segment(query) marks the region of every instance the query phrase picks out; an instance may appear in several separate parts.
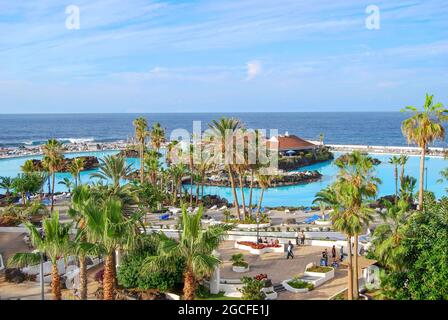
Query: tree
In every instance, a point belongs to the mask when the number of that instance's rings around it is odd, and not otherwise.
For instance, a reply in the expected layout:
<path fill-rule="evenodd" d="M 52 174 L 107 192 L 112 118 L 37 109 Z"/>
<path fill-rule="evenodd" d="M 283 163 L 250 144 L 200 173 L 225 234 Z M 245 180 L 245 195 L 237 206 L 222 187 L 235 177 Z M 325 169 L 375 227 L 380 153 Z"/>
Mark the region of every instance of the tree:
<path fill-rule="evenodd" d="M 258 221 L 260 215 L 261 207 L 265 190 L 270 187 L 272 180 L 272 176 L 270 175 L 263 175 L 259 174 L 257 177 L 258 183 L 261 190 L 260 195 L 259 201 L 258 203 L 256 216 Z"/>
<path fill-rule="evenodd" d="M 241 279 L 243 286 L 239 291 L 242 293 L 242 299 L 245 300 L 264 300 L 265 296 L 263 292 L 261 291 L 263 287 L 263 282 L 258 280 L 251 277 L 246 276 Z"/>
<path fill-rule="evenodd" d="M 20 174 L 15 178 L 12 181 L 11 187 L 16 193 L 20 193 L 22 200 L 22 205 L 25 206 L 27 201 L 27 197 L 26 197 L 28 193 L 32 194 L 36 193 L 41 190 L 44 182 L 44 175 L 37 173 L 30 173 L 26 174 Z"/>
<path fill-rule="evenodd" d="M 58 184 L 63 185 L 67 188 L 69 193 L 71 193 L 71 190 L 74 185 L 72 181 L 69 178 L 65 177 L 64 176 L 63 180 L 58 182 Z"/>
<path fill-rule="evenodd" d="M 397 203 L 398 193 L 398 167 L 401 163 L 401 158 L 397 156 L 393 156 L 389 159 L 388 163 L 393 165 L 394 167 L 395 188 L 395 203 Z"/>
<path fill-rule="evenodd" d="M 50 217 L 43 220 L 42 225 L 43 231 L 43 235 L 42 237 L 37 227 L 30 223 L 26 223 L 26 226 L 31 236 L 31 241 L 34 247 L 41 253 L 46 255 L 50 260 L 52 264 L 52 270 L 51 274 L 52 278 L 51 283 L 52 294 L 54 300 L 61 300 L 61 286 L 59 272 L 58 274 L 57 262 L 60 257 L 66 257 L 70 249 L 70 241 L 69 237 L 70 233 L 70 224 L 63 224 L 59 222 L 59 214 L 56 210 Z M 20 267 L 23 267 L 30 264 L 32 265 L 40 262 L 40 255 L 33 253 L 16 253 L 10 260 L 10 264 Z"/>
<path fill-rule="evenodd" d="M 181 202 L 182 200 L 182 179 L 185 175 L 187 171 L 187 169 L 185 165 L 181 164 L 170 165 L 169 171 L 172 181 L 172 205 L 176 205 L 177 201 L 177 195 L 180 190 Z"/>
<path fill-rule="evenodd" d="M 448 181 L 448 168 L 446 168 L 440 172 L 441 178 L 436 181 L 439 183 L 443 183 L 444 181 Z M 446 189 L 448 193 L 448 188 L 446 188 Z"/>
<path fill-rule="evenodd" d="M 235 138 L 236 133 L 242 126 L 239 120 L 235 119 L 222 117 L 219 121 L 213 120 L 209 126 L 212 131 L 212 137 L 213 141 L 220 149 L 218 153 L 214 155 L 220 160 L 214 163 L 222 163 L 222 157 L 227 154 L 231 154 L 232 158 L 228 161 L 225 161 L 225 166 L 228 172 L 231 185 L 234 202 L 234 206 L 236 210 L 239 220 L 241 220 L 241 216 L 239 206 L 238 197 L 236 191 L 236 186 L 234 176 L 235 169 L 234 168 L 234 161 L 233 157 L 234 153 L 234 146 L 233 139 Z M 228 139 L 233 141 L 229 143 Z"/>
<path fill-rule="evenodd" d="M 445 137 L 445 130 L 442 122 L 448 121 L 448 112 L 441 103 L 433 103 L 433 95 L 426 94 L 425 102 L 421 111 L 420 111 L 415 107 L 409 106 L 402 110 L 404 112 L 413 112 L 412 116 L 402 122 L 402 130 L 403 134 L 407 139 L 408 143 L 414 143 L 421 148 L 419 187 L 418 207 L 421 211 L 423 204 L 424 182 L 425 158 L 428 146 L 436 140 L 443 140 Z"/>
<path fill-rule="evenodd" d="M 375 197 L 378 190 L 378 185 L 381 181 L 377 178 L 373 176 L 374 169 L 374 165 L 371 157 L 356 151 L 346 155 L 343 160 L 339 159 L 334 162 L 339 168 L 338 178 L 334 186 L 338 201 L 342 207 L 342 212 L 335 213 L 338 219 L 347 220 L 339 223 L 341 227 L 341 231 L 346 231 L 346 234 L 354 236 L 354 248 L 353 277 L 354 285 L 353 298 L 358 299 L 359 284 L 358 269 L 358 248 L 359 244 L 358 237 L 364 226 L 368 225 L 372 218 L 373 211 L 369 206 L 367 201 Z"/>
<path fill-rule="evenodd" d="M 165 131 L 161 126 L 159 122 L 153 124 L 150 134 L 151 144 L 154 149 L 155 149 L 158 153 L 161 147 L 161 146 L 165 141 Z"/>
<path fill-rule="evenodd" d="M 160 268 L 173 269 L 175 259 L 182 257 L 185 262 L 183 273 L 184 285 L 183 292 L 185 300 L 194 300 L 198 277 L 199 278 L 210 275 L 219 264 L 220 260 L 212 253 L 224 239 L 226 233 L 233 226 L 223 225 L 219 225 L 211 226 L 204 230 L 201 227 L 201 220 L 203 213 L 203 209 L 201 206 L 196 214 L 188 214 L 185 206 L 182 207 L 182 229 L 179 240 L 167 239 L 161 242 L 158 255 L 146 258 L 145 269 L 146 272 L 154 272 Z"/>
<path fill-rule="evenodd" d="M 8 197 L 10 194 L 10 192 L 13 187 L 13 180 L 11 177 L 3 176 L 1 177 L 0 178 L 0 188 L 3 188 L 5 191 L 5 195 Z"/>
<path fill-rule="evenodd" d="M 114 255 L 117 249 L 124 248 L 132 248 L 140 233 L 137 227 L 139 216 L 133 215 L 130 217 L 124 217 L 122 210 L 122 205 L 120 201 L 113 196 L 101 202 L 94 199 L 89 199 L 85 204 L 81 206 L 80 211 L 85 222 L 86 240 L 90 243 L 94 243 L 98 246 L 98 251 L 103 253 L 105 257 L 103 286 L 104 290 L 104 300 L 114 300 L 116 278 L 115 261 Z"/>
<path fill-rule="evenodd" d="M 405 176 L 405 167 L 409 159 L 409 157 L 405 155 L 400 155 L 399 159 L 401 168 L 400 179 L 400 184 L 404 182 L 403 181 Z"/>
<path fill-rule="evenodd" d="M 390 269 L 396 270 L 400 270 L 403 265 L 404 260 L 403 252 L 401 249 L 401 243 L 405 236 L 405 228 L 408 220 L 411 215 L 410 210 L 410 205 L 405 199 L 401 198 L 396 205 L 386 200 L 384 201 L 387 211 L 383 214 L 381 216 L 384 222 L 383 224 L 377 226 L 373 234 L 374 253 L 376 257 L 382 265 Z"/>
<path fill-rule="evenodd" d="M 51 212 L 53 212 L 54 206 L 54 200 L 55 178 L 56 174 L 61 164 L 63 159 L 62 148 L 62 144 L 54 139 L 49 139 L 46 144 L 42 146 L 44 156 L 43 161 L 44 166 L 48 169 L 48 171 L 52 178 L 51 202 Z"/>
<path fill-rule="evenodd" d="M 34 164 L 32 160 L 26 160 L 24 164 L 21 167 L 22 172 L 25 173 L 31 173 L 36 171 Z"/>
<path fill-rule="evenodd" d="M 432 193 L 426 192 L 424 196 L 424 201 L 423 210 L 414 212 L 407 220 L 406 224 L 403 228 L 402 236 L 397 250 L 399 250 L 402 257 L 400 260 L 401 268 L 395 268 L 387 272 L 381 282 L 382 290 L 387 299 L 428 300 L 448 300 L 448 282 L 446 281 L 448 274 L 448 198 L 444 198 L 437 202 Z"/>
<path fill-rule="evenodd" d="M 117 155 L 110 155 L 103 157 L 105 158 L 100 160 L 100 164 L 99 171 L 91 174 L 91 177 L 98 178 L 104 180 L 111 180 L 114 188 L 118 188 L 120 185 L 120 180 L 127 178 L 131 174 L 132 170 L 132 164 L 126 166 L 126 161 L 124 157 Z"/>
<path fill-rule="evenodd" d="M 143 183 L 144 179 L 144 162 L 145 144 L 146 138 L 149 134 L 147 130 L 148 130 L 148 125 L 147 120 L 143 117 L 139 117 L 133 121 L 133 124 L 135 128 L 135 137 L 139 144 L 140 166 L 140 182 Z"/>
<path fill-rule="evenodd" d="M 84 158 L 75 158 L 70 164 L 68 169 L 72 176 L 75 180 L 75 186 L 77 186 L 81 183 L 81 179 L 80 174 L 84 169 Z"/>

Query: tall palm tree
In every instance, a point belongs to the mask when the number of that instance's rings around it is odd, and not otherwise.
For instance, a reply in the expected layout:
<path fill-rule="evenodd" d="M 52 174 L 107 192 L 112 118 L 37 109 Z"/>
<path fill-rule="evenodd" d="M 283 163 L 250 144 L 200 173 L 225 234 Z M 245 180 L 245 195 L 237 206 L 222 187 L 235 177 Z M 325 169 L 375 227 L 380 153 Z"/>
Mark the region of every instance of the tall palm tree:
<path fill-rule="evenodd" d="M 237 131 L 242 127 L 241 123 L 238 119 L 228 118 L 222 117 L 219 121 L 213 120 L 209 127 L 211 128 L 214 141 L 220 148 L 219 153 L 214 155 L 222 162 L 222 158 L 226 153 L 230 153 L 232 155 L 232 159 L 229 161 L 225 161 L 224 165 L 227 169 L 231 185 L 234 202 L 234 206 L 236 210 L 238 217 L 241 221 L 241 214 L 240 214 L 238 198 L 236 190 L 236 186 L 234 176 L 235 169 L 234 168 L 234 162 L 233 158 L 234 152 L 234 145 L 232 141 L 231 145 L 232 149 L 230 151 L 228 145 L 226 145 L 226 137 L 232 139 L 233 139 Z"/>
<path fill-rule="evenodd" d="M 73 244 L 73 251 L 79 259 L 79 281 L 80 285 L 79 290 L 81 300 L 87 300 L 87 265 L 86 258 L 87 254 L 93 251 L 93 245 L 89 244 L 87 241 L 85 226 L 85 222 L 82 214 L 82 210 L 84 206 L 91 197 L 90 187 L 86 185 L 80 185 L 73 190 L 71 201 L 71 205 L 68 211 L 69 216 L 75 221 L 77 229 L 77 234 Z"/>
<path fill-rule="evenodd" d="M 44 156 L 43 161 L 44 165 L 47 169 L 52 178 L 51 202 L 51 212 L 53 212 L 54 206 L 54 198 L 55 180 L 56 172 L 58 171 L 63 159 L 62 148 L 62 144 L 55 139 L 49 139 L 46 144 L 42 147 Z"/>
<path fill-rule="evenodd" d="M 78 184 L 81 184 L 81 179 L 80 174 L 84 169 L 84 158 L 75 158 L 70 164 L 68 169 L 75 181 L 75 186 L 78 186 Z"/>
<path fill-rule="evenodd" d="M 270 187 L 272 180 L 272 176 L 270 175 L 258 175 L 257 178 L 260 189 L 261 189 L 259 201 L 258 203 L 256 216 L 257 220 L 259 219 L 261 208 L 262 203 L 265 190 Z"/>
<path fill-rule="evenodd" d="M 153 124 L 152 128 L 149 134 L 150 136 L 152 148 L 153 147 L 158 153 L 161 147 L 161 146 L 165 141 L 165 131 L 161 126 L 159 122 Z"/>
<path fill-rule="evenodd" d="M 388 163 L 393 165 L 394 167 L 395 188 L 395 203 L 397 203 L 398 191 L 398 167 L 401 163 L 401 158 L 397 156 L 393 156 L 389 159 Z"/>
<path fill-rule="evenodd" d="M 433 103 L 433 95 L 426 94 L 425 102 L 423 106 L 423 110 L 419 111 L 416 107 L 409 106 L 402 110 L 405 112 L 413 112 L 412 116 L 402 122 L 402 130 L 403 134 L 407 139 L 408 143 L 416 143 L 421 149 L 421 151 L 419 185 L 419 190 L 418 207 L 421 211 L 423 207 L 424 179 L 425 159 L 428 146 L 436 140 L 443 140 L 445 137 L 445 130 L 443 124 L 444 122 L 448 121 L 448 112 L 441 103 Z"/>
<path fill-rule="evenodd" d="M 146 139 L 149 134 L 148 131 L 148 123 L 145 117 L 139 117 L 133 121 L 133 124 L 135 128 L 135 137 L 139 144 L 140 168 L 140 182 L 143 183 L 144 181 L 144 163 L 145 143 Z"/>
<path fill-rule="evenodd" d="M 162 267 L 169 270 L 175 268 L 175 259 L 184 258 L 185 262 L 183 273 L 184 281 L 183 294 L 185 300 L 194 300 L 198 277 L 199 278 L 210 275 L 219 264 L 220 260 L 212 253 L 219 245 L 223 240 L 226 233 L 233 227 L 228 225 L 219 225 L 211 226 L 204 230 L 201 226 L 201 220 L 203 213 L 203 209 L 201 206 L 196 214 L 188 214 L 185 206 L 183 206 L 182 213 L 182 232 L 181 230 L 179 241 L 167 238 L 160 242 L 159 255 L 146 258 L 144 272 L 153 272 Z"/>
<path fill-rule="evenodd" d="M 399 160 L 401 168 L 400 179 L 400 185 L 403 181 L 405 176 L 405 167 L 409 159 L 409 156 L 404 155 L 400 155 Z"/>
<path fill-rule="evenodd" d="M 114 300 L 114 296 L 116 279 L 115 258 L 114 259 L 115 252 L 121 248 L 131 248 L 140 233 L 137 227 L 137 216 L 126 217 L 122 211 L 122 205 L 120 201 L 112 197 L 100 202 L 90 198 L 81 208 L 81 213 L 85 222 L 86 239 L 90 243 L 95 243 L 99 251 L 105 254 L 104 275 L 103 283 L 104 295 L 104 300 Z"/>
<path fill-rule="evenodd" d="M 172 205 L 176 205 L 177 201 L 177 193 L 180 192 L 181 194 L 181 202 L 182 200 L 182 179 L 185 175 L 187 173 L 187 169 L 185 165 L 181 164 L 175 164 L 177 165 L 173 165 L 169 168 L 169 172 L 172 180 Z"/>
<path fill-rule="evenodd" d="M 342 205 L 344 209 L 344 214 L 350 218 L 349 222 L 350 230 L 353 234 L 354 240 L 354 248 L 353 279 L 354 283 L 353 290 L 354 298 L 357 299 L 359 292 L 358 261 L 358 248 L 359 244 L 358 237 L 364 226 L 367 226 L 372 219 L 373 211 L 368 205 L 367 201 L 374 199 L 378 191 L 378 185 L 381 181 L 377 178 L 373 176 L 374 166 L 371 157 L 356 151 L 345 156 L 345 161 L 338 160 L 334 163 L 339 167 L 338 179 L 335 185 L 338 200 Z"/>
<path fill-rule="evenodd" d="M 69 236 L 70 228 L 70 224 L 61 224 L 59 221 L 59 214 L 56 210 L 49 218 L 44 219 L 42 223 L 43 233 L 43 238 L 38 229 L 32 223 L 26 223 L 26 226 L 31 236 L 31 241 L 33 245 L 41 254 L 45 254 L 50 260 L 52 264 L 52 270 L 51 274 L 52 278 L 51 283 L 51 287 L 53 299 L 57 300 L 61 300 L 61 289 L 60 276 L 58 272 L 57 264 L 58 258 L 67 256 L 70 250 L 70 241 Z M 40 254 L 30 253 L 16 253 L 10 260 L 10 264 L 21 267 L 28 265 L 34 265 L 40 263 Z"/>
<path fill-rule="evenodd" d="M 67 177 L 64 177 L 63 180 L 58 182 L 58 184 L 63 185 L 67 188 L 69 193 L 71 193 L 71 190 L 74 185 L 72 181 Z"/>
<path fill-rule="evenodd" d="M 159 154 L 158 152 L 154 150 L 149 150 L 151 151 L 146 152 L 145 156 L 144 161 L 145 168 L 148 173 L 150 182 L 155 185 L 157 184 L 157 178 L 161 165 L 159 161 Z"/>
<path fill-rule="evenodd" d="M 387 210 L 384 214 L 381 214 L 384 223 L 377 226 L 373 234 L 372 241 L 374 245 L 375 254 L 383 265 L 390 269 L 398 270 L 402 267 L 405 260 L 404 253 L 400 246 L 402 241 L 405 237 L 406 225 L 411 214 L 410 211 L 410 205 L 405 199 L 401 198 L 396 205 L 386 200 L 385 203 Z"/>
<path fill-rule="evenodd" d="M 91 177 L 98 178 L 104 180 L 111 180 L 114 187 L 118 188 L 120 184 L 120 180 L 127 178 L 131 174 L 132 170 L 132 164 L 127 165 L 124 157 L 117 155 L 109 155 L 104 157 L 105 158 L 100 160 L 100 164 L 99 171 L 91 174 Z"/>

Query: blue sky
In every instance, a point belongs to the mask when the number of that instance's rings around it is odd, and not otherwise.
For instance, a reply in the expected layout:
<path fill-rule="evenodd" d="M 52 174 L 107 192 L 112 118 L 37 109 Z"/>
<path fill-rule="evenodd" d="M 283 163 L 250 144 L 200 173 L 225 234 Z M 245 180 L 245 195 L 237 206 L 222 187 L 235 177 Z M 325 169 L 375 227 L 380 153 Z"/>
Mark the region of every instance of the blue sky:
<path fill-rule="evenodd" d="M 377 1 L 351 0 L 335 1 L 313 0 L 186 0 L 182 1 L 118 0 L 0 0 L 0 113 L 81 112 L 213 112 L 234 111 L 396 111 L 406 105 L 422 105 L 425 92 L 435 93 L 437 100 L 448 104 L 448 3 L 444 0 L 411 0 Z M 368 30 L 365 25 L 366 8 L 375 4 L 380 10 L 380 30 Z M 80 7 L 80 30 L 66 29 L 66 8 L 69 4 Z"/>

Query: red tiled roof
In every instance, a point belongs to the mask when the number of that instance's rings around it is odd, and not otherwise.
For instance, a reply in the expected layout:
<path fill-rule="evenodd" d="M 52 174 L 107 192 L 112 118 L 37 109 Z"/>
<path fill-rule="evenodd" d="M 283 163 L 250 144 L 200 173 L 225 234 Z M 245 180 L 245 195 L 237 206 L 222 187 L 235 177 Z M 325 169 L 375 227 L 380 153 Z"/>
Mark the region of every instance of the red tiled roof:
<path fill-rule="evenodd" d="M 278 140 L 278 147 L 279 151 L 296 150 L 311 149 L 316 147 L 316 145 L 300 138 L 294 135 L 290 135 L 286 136 L 280 136 L 276 137 Z M 269 142 L 268 140 L 268 144 L 269 146 Z"/>

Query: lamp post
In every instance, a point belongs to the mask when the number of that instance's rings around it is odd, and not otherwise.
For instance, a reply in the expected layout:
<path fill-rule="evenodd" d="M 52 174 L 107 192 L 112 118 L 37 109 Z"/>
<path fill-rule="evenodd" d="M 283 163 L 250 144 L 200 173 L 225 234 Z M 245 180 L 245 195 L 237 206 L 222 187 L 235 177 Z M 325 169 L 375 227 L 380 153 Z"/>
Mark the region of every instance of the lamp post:
<path fill-rule="evenodd" d="M 40 256 L 40 278 L 41 296 L 41 300 L 45 300 L 44 285 L 44 276 L 43 259 L 43 253 L 41 252 L 39 252 Z"/>

